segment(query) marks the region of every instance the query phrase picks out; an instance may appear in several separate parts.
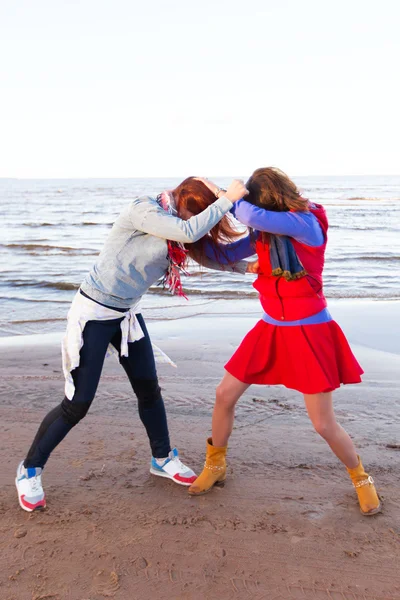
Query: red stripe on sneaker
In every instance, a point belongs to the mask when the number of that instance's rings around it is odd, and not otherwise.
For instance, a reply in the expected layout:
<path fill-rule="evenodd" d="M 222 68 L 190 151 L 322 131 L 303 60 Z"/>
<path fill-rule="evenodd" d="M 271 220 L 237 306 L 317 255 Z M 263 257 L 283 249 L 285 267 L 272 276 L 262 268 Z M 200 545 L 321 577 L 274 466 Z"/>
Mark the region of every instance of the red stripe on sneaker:
<path fill-rule="evenodd" d="M 23 495 L 20 497 L 23 505 L 32 510 L 36 510 L 35 509 L 40 507 L 44 508 L 46 507 L 46 503 L 45 498 L 42 500 L 34 504 L 30 503 L 29 502 L 25 500 L 25 495 Z"/>
<path fill-rule="evenodd" d="M 177 480 L 183 483 L 185 483 L 192 484 L 197 478 L 197 476 L 196 475 L 189 477 L 183 477 L 178 474 L 177 474 L 173 476 L 173 479 Z"/>

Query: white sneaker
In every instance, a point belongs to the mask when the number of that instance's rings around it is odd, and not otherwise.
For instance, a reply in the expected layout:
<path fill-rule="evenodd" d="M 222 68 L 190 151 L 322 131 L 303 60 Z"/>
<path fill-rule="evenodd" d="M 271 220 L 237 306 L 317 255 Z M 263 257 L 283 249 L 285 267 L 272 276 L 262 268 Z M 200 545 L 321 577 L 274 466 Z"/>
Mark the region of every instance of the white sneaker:
<path fill-rule="evenodd" d="M 46 506 L 45 494 L 42 485 L 41 480 L 42 468 L 25 468 L 22 460 L 17 469 L 17 476 L 15 480 L 18 494 L 19 503 L 22 509 L 28 512 L 32 512 L 36 510 L 43 510 Z"/>
<path fill-rule="evenodd" d="M 181 462 L 179 458 L 178 450 L 175 447 L 169 454 L 164 463 L 160 465 L 154 457 L 152 457 L 150 469 L 151 474 L 171 479 L 181 485 L 190 486 L 197 478 L 196 474 L 188 467 Z"/>

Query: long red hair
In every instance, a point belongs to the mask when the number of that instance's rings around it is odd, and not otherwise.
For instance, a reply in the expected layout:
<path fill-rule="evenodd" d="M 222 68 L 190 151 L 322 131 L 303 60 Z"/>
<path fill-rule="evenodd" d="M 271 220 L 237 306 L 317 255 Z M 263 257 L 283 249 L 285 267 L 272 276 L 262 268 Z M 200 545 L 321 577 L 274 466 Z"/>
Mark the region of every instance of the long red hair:
<path fill-rule="evenodd" d="M 178 215 L 186 210 L 196 216 L 215 202 L 216 198 L 212 191 L 202 182 L 194 177 L 188 177 L 172 191 L 176 203 Z M 206 260 L 205 247 L 206 241 L 215 247 L 220 243 L 228 243 L 243 235 L 233 227 L 229 217 L 226 215 L 202 238 L 194 243 L 185 245 L 188 251 L 188 255 L 193 259 L 200 264 L 205 264 Z"/>

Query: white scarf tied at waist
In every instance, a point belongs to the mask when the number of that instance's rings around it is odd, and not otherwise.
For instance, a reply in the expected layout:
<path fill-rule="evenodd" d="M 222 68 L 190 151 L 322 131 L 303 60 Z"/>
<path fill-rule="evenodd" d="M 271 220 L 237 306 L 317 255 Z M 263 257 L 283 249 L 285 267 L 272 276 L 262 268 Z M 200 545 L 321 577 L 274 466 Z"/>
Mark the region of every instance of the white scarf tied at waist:
<path fill-rule="evenodd" d="M 128 344 L 142 339 L 144 334 L 136 315 L 138 309 L 139 301 L 125 313 L 119 312 L 101 305 L 84 296 L 79 291 L 75 296 L 68 314 L 67 328 L 62 343 L 62 363 L 65 380 L 65 395 L 71 401 L 75 392 L 75 387 L 71 372 L 79 366 L 80 360 L 80 351 L 83 345 L 83 332 L 87 322 L 94 320 L 98 321 L 111 320 L 124 317 L 121 323 L 121 356 L 128 357 Z M 156 362 L 169 364 L 176 367 L 175 363 L 156 345 L 152 344 L 154 354 Z M 118 350 L 110 343 L 107 349 L 106 356 L 114 355 L 119 358 Z"/>

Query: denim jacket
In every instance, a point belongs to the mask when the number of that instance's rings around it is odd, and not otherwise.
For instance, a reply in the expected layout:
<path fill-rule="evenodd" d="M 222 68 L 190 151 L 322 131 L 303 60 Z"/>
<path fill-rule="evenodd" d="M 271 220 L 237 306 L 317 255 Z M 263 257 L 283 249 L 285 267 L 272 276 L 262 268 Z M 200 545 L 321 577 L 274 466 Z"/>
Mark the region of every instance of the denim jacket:
<path fill-rule="evenodd" d="M 142 196 L 134 200 L 124 208 L 114 224 L 97 261 L 82 283 L 81 288 L 89 297 L 105 305 L 117 308 L 129 308 L 155 283 L 163 277 L 168 267 L 168 257 L 167 240 L 189 243 L 194 243 L 208 233 L 232 207 L 231 201 L 225 197 L 220 198 L 198 215 L 192 217 L 186 221 L 167 213 L 158 203 L 155 197 Z M 250 238 L 245 238 L 223 247 L 230 250 L 236 264 L 218 264 L 215 249 L 205 266 L 220 270 L 245 273 L 247 262 L 240 260 L 255 253 L 250 244 Z"/>

